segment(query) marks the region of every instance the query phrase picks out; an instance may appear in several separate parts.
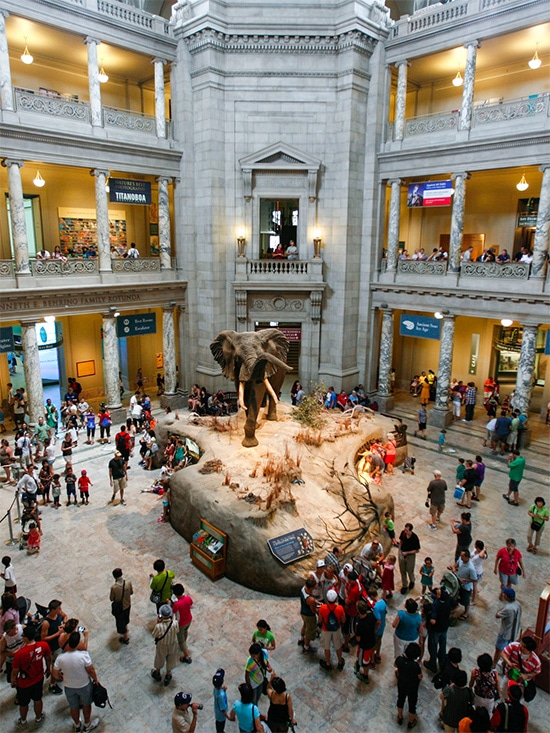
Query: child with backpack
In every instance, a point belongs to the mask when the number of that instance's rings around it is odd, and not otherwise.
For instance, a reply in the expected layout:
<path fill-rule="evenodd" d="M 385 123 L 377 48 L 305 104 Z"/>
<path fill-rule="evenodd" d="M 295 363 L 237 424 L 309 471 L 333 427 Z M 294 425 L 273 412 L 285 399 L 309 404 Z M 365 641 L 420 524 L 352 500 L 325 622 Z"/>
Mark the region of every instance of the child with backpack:
<path fill-rule="evenodd" d="M 327 593 L 327 603 L 321 605 L 318 612 L 319 620 L 321 623 L 321 645 L 325 653 L 325 659 L 321 659 L 319 663 L 324 670 L 329 671 L 332 669 L 331 660 L 331 644 L 336 651 L 338 662 L 337 666 L 338 670 L 342 670 L 345 664 L 342 654 L 343 638 L 341 629 L 346 620 L 346 615 L 344 609 L 337 603 L 338 595 L 336 591 L 331 589 Z"/>

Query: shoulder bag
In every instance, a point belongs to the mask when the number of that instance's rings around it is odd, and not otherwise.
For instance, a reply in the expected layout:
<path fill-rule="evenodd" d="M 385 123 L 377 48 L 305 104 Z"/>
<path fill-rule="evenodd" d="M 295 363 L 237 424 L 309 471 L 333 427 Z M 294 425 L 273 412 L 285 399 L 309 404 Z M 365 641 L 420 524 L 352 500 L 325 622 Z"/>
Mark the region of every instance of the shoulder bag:
<path fill-rule="evenodd" d="M 123 603 L 125 588 L 125 580 L 123 583 L 121 597 L 119 601 L 114 600 L 111 604 L 111 611 L 112 615 L 116 617 L 121 615 L 123 611 Z"/>
<path fill-rule="evenodd" d="M 158 605 L 161 601 L 162 596 L 162 592 L 165 586 L 168 579 L 168 571 L 165 571 L 165 579 L 159 591 L 152 590 L 150 597 L 150 601 Z"/>
<path fill-rule="evenodd" d="M 173 618 L 172 618 L 166 630 L 161 637 L 157 638 L 154 639 L 156 645 L 163 639 L 164 639 L 171 627 L 173 623 Z"/>

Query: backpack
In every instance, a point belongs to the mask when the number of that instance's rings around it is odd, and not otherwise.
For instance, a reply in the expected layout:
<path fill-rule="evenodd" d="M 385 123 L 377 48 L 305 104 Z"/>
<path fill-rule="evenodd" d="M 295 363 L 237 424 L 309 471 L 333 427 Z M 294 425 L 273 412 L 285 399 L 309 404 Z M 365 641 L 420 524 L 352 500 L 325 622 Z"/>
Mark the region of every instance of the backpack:
<path fill-rule="evenodd" d="M 117 450 L 123 453 L 127 450 L 129 446 L 127 445 L 128 443 L 127 437 L 129 437 L 129 434 L 125 433 L 123 434 L 119 434 L 117 438 L 116 446 Z"/>
<path fill-rule="evenodd" d="M 330 608 L 328 618 L 326 623 L 326 627 L 328 631 L 333 632 L 337 631 L 340 627 L 338 619 L 334 611 L 335 610 Z"/>
<path fill-rule="evenodd" d="M 107 703 L 112 710 L 112 708 L 106 688 L 102 686 L 98 681 L 97 683 L 93 683 L 92 700 L 94 705 L 101 708 L 105 708 Z"/>

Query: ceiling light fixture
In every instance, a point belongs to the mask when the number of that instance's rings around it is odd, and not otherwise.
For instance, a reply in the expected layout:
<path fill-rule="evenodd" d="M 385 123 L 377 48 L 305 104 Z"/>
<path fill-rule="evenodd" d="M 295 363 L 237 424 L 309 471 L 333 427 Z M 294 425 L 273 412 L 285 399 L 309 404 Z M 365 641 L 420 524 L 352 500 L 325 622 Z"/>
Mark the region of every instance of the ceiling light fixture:
<path fill-rule="evenodd" d="M 106 83 L 109 79 L 109 77 L 105 71 L 103 66 L 101 66 L 100 69 L 98 76 L 98 79 L 100 83 Z"/>
<path fill-rule="evenodd" d="M 537 41 L 536 45 L 536 49 L 534 55 L 530 60 L 528 63 L 528 65 L 532 70 L 536 70 L 540 67 L 542 62 L 538 55 L 538 47 L 539 43 Z"/>
<path fill-rule="evenodd" d="M 45 184 L 46 183 L 39 171 L 38 169 L 36 175 L 33 181 L 34 185 L 39 188 L 42 188 Z"/>
<path fill-rule="evenodd" d="M 33 57 L 29 52 L 27 44 L 27 38 L 26 36 L 24 37 L 25 43 L 25 48 L 23 53 L 20 58 L 21 58 L 21 60 L 24 64 L 29 65 L 33 63 Z"/>
<path fill-rule="evenodd" d="M 463 79 L 459 69 L 457 69 L 457 73 L 455 77 L 453 78 L 452 83 L 455 87 L 461 87 L 463 83 Z"/>
<path fill-rule="evenodd" d="M 519 182 L 516 185 L 517 190 L 518 190 L 522 192 L 528 189 L 529 185 L 527 181 L 526 180 L 524 172 Z"/>
<path fill-rule="evenodd" d="M 513 322 L 513 320 L 504 318 L 505 319 L 501 319 L 501 325 L 504 327 L 508 327 L 512 326 Z"/>

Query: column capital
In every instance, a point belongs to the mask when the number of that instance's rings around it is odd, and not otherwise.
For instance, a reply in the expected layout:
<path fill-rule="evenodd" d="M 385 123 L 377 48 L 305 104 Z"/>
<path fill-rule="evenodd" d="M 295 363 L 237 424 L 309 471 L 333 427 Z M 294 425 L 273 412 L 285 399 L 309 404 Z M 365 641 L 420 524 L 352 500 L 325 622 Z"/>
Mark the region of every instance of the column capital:
<path fill-rule="evenodd" d="M 166 59 L 156 57 L 151 60 L 152 65 L 153 64 L 160 63 L 160 64 L 165 65 L 168 63 Z"/>
<path fill-rule="evenodd" d="M 550 169 L 550 162 L 544 162 L 546 163 L 542 163 L 539 167 L 539 171 L 544 173 L 546 170 Z"/>
<path fill-rule="evenodd" d="M 167 304 L 163 304 L 161 307 L 164 312 L 167 312 L 172 313 L 176 310 L 178 309 L 179 305 L 175 301 L 171 301 L 171 302 Z"/>
<path fill-rule="evenodd" d="M 465 171 L 463 171 L 459 172 L 451 173 L 451 180 L 455 180 L 460 177 L 466 180 L 468 180 L 472 177 L 470 173 Z"/>
<path fill-rule="evenodd" d="M 10 15 L 10 14 L 7 10 L 3 9 L 0 9 L 0 16 L 4 18 L 8 18 Z"/>
<path fill-rule="evenodd" d="M 94 45 L 100 45 L 101 41 L 97 39 L 90 36 L 86 36 L 83 40 L 84 45 L 96 44 Z"/>
<path fill-rule="evenodd" d="M 159 183 L 164 182 L 168 184 L 173 182 L 175 178 L 168 176 L 159 176 L 155 178 L 155 181 Z"/>
<path fill-rule="evenodd" d="M 452 321 L 456 318 L 456 315 L 454 314 L 446 313 L 448 314 L 442 313 L 443 317 L 442 321 L 443 320 Z"/>
<path fill-rule="evenodd" d="M 19 167 L 20 168 L 24 167 L 25 164 L 23 160 L 14 159 L 8 158 L 6 158 L 2 160 L 2 166 L 7 168 L 7 167 L 15 165 Z"/>
<path fill-rule="evenodd" d="M 103 176 L 108 177 L 110 176 L 110 171 L 102 169 L 91 169 L 89 174 L 93 177 L 97 177 L 101 175 L 105 175 Z"/>
<path fill-rule="evenodd" d="M 394 178 L 396 179 L 388 179 L 387 184 L 388 186 L 392 186 L 395 184 L 396 184 L 400 186 L 405 182 L 403 180 L 399 178 Z"/>
<path fill-rule="evenodd" d="M 402 66 L 410 67 L 411 66 L 411 62 L 406 59 L 402 60 L 401 60 L 394 63 L 395 68 L 398 68 Z"/>
<path fill-rule="evenodd" d="M 479 48 L 481 47 L 481 43 L 478 39 L 470 41 L 464 43 L 463 47 L 467 49 L 467 48 L 472 47 Z"/>
<path fill-rule="evenodd" d="M 522 328 L 525 329 L 532 329 L 536 331 L 540 327 L 541 323 L 537 322 L 528 321 L 526 322 L 521 323 Z"/>

